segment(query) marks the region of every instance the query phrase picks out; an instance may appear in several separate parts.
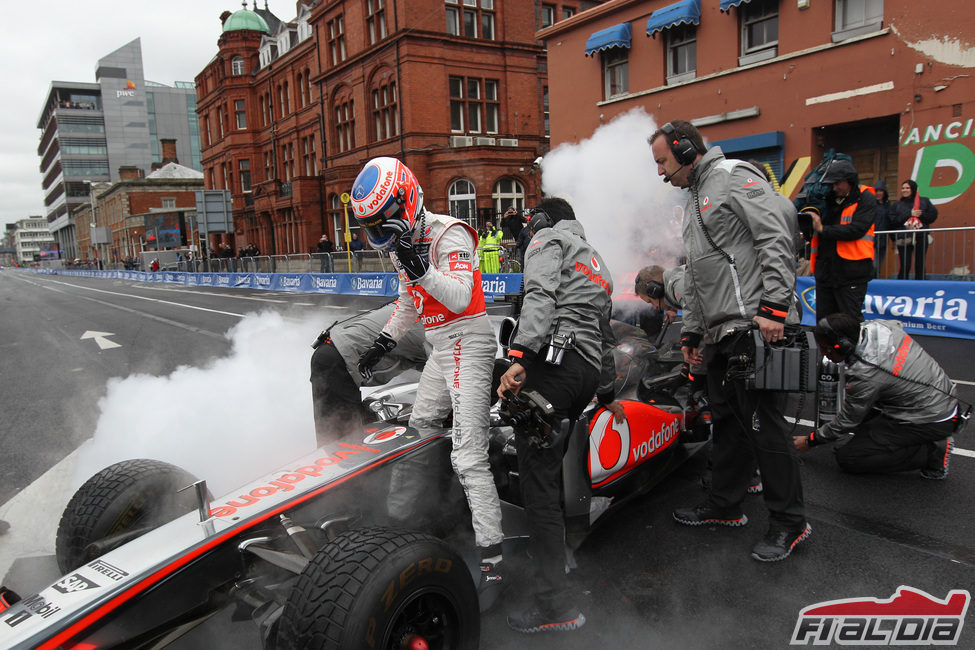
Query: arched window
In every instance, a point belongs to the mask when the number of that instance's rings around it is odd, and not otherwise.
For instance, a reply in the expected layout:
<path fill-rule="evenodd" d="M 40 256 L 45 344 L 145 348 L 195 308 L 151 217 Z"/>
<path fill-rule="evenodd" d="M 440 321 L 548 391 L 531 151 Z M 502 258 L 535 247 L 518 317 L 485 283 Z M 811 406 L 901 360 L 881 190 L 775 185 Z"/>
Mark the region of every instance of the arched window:
<path fill-rule="evenodd" d="M 510 178 L 501 178 L 495 185 L 492 194 L 492 199 L 494 210 L 498 215 L 503 214 L 510 206 L 520 211 L 524 209 L 524 202 L 525 198 L 524 187 L 518 180 Z"/>
<path fill-rule="evenodd" d="M 346 152 L 356 147 L 355 128 L 355 106 L 350 91 L 346 88 L 335 96 L 333 108 L 335 119 L 335 137 L 339 153 Z"/>
<path fill-rule="evenodd" d="M 462 220 L 473 226 L 475 225 L 476 209 L 476 199 L 475 188 L 472 182 L 466 179 L 460 179 L 451 184 L 448 194 L 449 210 L 450 215 L 454 217 Z"/>
<path fill-rule="evenodd" d="M 232 75 L 242 75 L 246 73 L 245 66 L 245 62 L 242 56 L 235 56 L 232 60 Z"/>

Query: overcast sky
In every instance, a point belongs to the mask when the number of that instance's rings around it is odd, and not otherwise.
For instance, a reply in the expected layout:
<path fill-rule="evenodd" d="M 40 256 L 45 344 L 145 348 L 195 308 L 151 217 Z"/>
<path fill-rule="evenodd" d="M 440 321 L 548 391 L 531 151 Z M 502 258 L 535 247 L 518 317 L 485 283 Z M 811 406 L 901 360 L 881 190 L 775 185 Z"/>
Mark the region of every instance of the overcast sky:
<path fill-rule="evenodd" d="M 141 38 L 145 79 L 171 85 L 176 81 L 192 81 L 217 52 L 217 40 L 221 33 L 220 14 L 225 10 L 235 11 L 241 8 L 240 0 L 169 0 L 165 2 L 123 2 L 116 0 L 54 1 L 40 4 L 19 0 L 4 3 L 5 36 L 0 42 L 7 98 L 0 105 L 0 233 L 5 224 L 33 215 L 45 215 L 37 149 L 41 132 L 36 126 L 52 80 L 95 83 L 95 69 L 98 60 L 136 38 Z M 282 20 L 292 20 L 297 13 L 294 0 L 268 0 L 267 7 Z"/>

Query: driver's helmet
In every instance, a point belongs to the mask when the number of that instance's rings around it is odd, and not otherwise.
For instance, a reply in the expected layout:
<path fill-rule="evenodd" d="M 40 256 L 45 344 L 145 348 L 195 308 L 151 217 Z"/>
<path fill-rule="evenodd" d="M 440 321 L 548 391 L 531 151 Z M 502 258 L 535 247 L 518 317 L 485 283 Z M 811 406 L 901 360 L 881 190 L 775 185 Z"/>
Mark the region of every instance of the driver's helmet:
<path fill-rule="evenodd" d="M 387 250 L 393 246 L 400 234 L 410 231 L 423 212 L 423 192 L 412 171 L 403 163 L 393 157 L 377 157 L 368 162 L 355 179 L 351 194 L 351 204 L 355 218 L 372 247 L 378 250 Z"/>

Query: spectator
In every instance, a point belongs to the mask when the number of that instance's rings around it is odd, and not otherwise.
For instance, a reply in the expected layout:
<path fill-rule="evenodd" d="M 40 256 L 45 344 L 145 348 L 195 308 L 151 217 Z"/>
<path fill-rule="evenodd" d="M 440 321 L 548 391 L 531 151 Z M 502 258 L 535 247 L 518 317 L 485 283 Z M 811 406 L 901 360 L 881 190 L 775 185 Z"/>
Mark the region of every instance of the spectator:
<path fill-rule="evenodd" d="M 877 209 L 872 187 L 859 185 L 858 174 L 849 160 L 837 159 L 830 165 L 822 182 L 832 186 L 827 199 L 827 215 L 818 215 L 813 208 L 809 213 L 813 231 L 810 264 L 816 279 L 816 311 L 819 316 L 840 312 L 846 313 L 862 321 L 862 309 L 868 283 L 874 272 L 874 225 Z"/>
<path fill-rule="evenodd" d="M 690 189 L 683 224 L 683 239 L 688 259 L 685 277 L 686 307 L 683 317 L 682 348 L 687 364 L 706 363 L 713 427 L 713 474 L 711 490 L 706 500 L 698 506 L 674 510 L 673 516 L 680 524 L 742 526 L 748 522 L 741 508 L 752 472 L 752 453 L 757 459 L 764 486 L 764 499 L 769 511 L 769 530 L 752 550 L 753 559 L 767 562 L 785 559 L 812 531 L 805 518 L 798 460 L 787 436 L 790 425 L 785 420 L 787 393 L 749 389 L 744 377 L 732 372 L 733 362 L 751 346 L 751 325 L 756 324 L 766 342 L 781 341 L 786 322 L 799 322 L 792 299 L 795 285 L 794 245 L 798 220 L 794 208 L 777 199 L 773 188 L 746 163 L 726 159 L 718 146 L 707 150 L 698 129 L 684 120 L 664 124 L 648 138 L 659 175 L 676 187 Z M 708 343 L 708 357 L 700 355 L 701 342 Z M 700 209 L 706 196 L 707 212 Z M 759 427 L 752 425 L 756 413 Z"/>
<path fill-rule="evenodd" d="M 919 195 L 915 180 L 907 179 L 900 185 L 900 199 L 892 205 L 890 217 L 892 224 L 907 231 L 896 236 L 900 266 L 897 279 L 907 279 L 911 269 L 912 255 L 914 260 L 914 280 L 925 280 L 925 259 L 928 242 L 928 233 L 924 232 L 937 218 L 938 212 L 930 200 Z"/>
<path fill-rule="evenodd" d="M 517 254 L 520 267 L 523 271 L 525 262 L 525 254 L 532 237 L 530 228 L 527 227 L 525 213 L 519 216 L 522 222 L 522 227 L 516 239 Z"/>
<path fill-rule="evenodd" d="M 359 232 L 353 232 L 351 236 L 351 240 L 349 245 L 349 249 L 355 259 L 356 272 L 362 271 L 362 265 L 364 254 L 365 246 L 364 242 L 359 239 Z"/>
<path fill-rule="evenodd" d="M 506 239 L 518 240 L 517 239 L 523 227 L 523 220 L 520 211 L 512 205 L 504 214 L 502 218 L 502 230 Z"/>
<path fill-rule="evenodd" d="M 877 203 L 877 210 L 875 222 L 875 232 L 891 230 L 890 211 L 891 206 L 885 181 L 879 180 L 874 187 L 874 191 Z M 887 234 L 875 235 L 874 277 L 881 278 L 883 274 L 884 259 L 886 257 L 888 242 L 891 235 Z"/>
<path fill-rule="evenodd" d="M 615 399 L 614 337 L 610 328 L 612 279 L 603 260 L 586 240 L 584 231 L 569 203 L 560 198 L 543 199 L 528 225 L 534 233 L 524 275 L 525 292 L 518 327 L 509 351 L 512 364 L 502 377 L 497 395 L 503 397 L 506 391 L 535 390 L 552 404 L 556 421 L 578 417 L 595 395 L 622 423 L 624 409 Z M 549 630 L 573 630 L 582 627 L 586 621 L 567 582 L 565 572 L 565 523 L 561 504 L 564 439 L 554 444 L 531 444 L 528 439 L 537 434 L 530 422 L 516 429 L 518 469 L 529 529 L 535 579 L 533 603 L 527 610 L 508 617 L 509 626 L 519 632 L 531 633 Z M 553 359 L 559 337 L 574 336 L 574 343 Z M 596 282 L 591 268 L 601 270 Z"/>
<path fill-rule="evenodd" d="M 484 233 L 480 242 L 480 269 L 482 273 L 500 273 L 500 253 L 502 234 L 491 222 L 487 222 Z"/>
<path fill-rule="evenodd" d="M 836 418 L 807 436 L 794 436 L 794 444 L 799 451 L 808 451 L 812 446 L 846 439 L 847 443 L 836 450 L 835 458 L 842 469 L 852 473 L 885 473 L 920 470 L 922 478 L 946 479 L 953 435 L 964 426 L 968 419 L 955 395 L 956 387 L 943 370 L 904 330 L 901 322 L 878 320 L 861 323 L 846 314 L 838 313 L 822 318 L 814 329 L 814 334 L 823 354 L 834 362 L 846 362 L 847 366 L 844 398 Z"/>
<path fill-rule="evenodd" d="M 473 262 L 476 234 L 467 224 L 455 218 L 424 211 L 423 192 L 412 171 L 397 159 L 382 156 L 369 161 L 355 180 L 351 194 L 354 215 L 375 250 L 387 250 L 400 278 L 396 307 L 384 329 L 359 359 L 359 371 L 366 373 L 409 332 L 419 318 L 433 349 L 421 373 L 409 425 L 422 432 L 438 429 L 452 411 L 451 460 L 467 498 L 480 559 L 479 597 L 484 610 L 494 604 L 504 584 L 500 501 L 488 461 L 490 392 L 497 341 L 485 309 L 485 300 L 479 276 Z M 390 515 L 409 523 L 415 510 L 426 499 L 437 499 L 422 485 L 423 471 L 414 471 L 406 465 L 395 464 L 389 499 Z M 379 183 L 382 178 L 393 179 L 391 183 Z"/>
<path fill-rule="evenodd" d="M 154 258 L 151 262 L 150 267 L 150 271 L 155 272 L 159 271 L 160 269 L 160 263 L 158 258 Z"/>
<path fill-rule="evenodd" d="M 316 250 L 320 260 L 320 273 L 331 273 L 333 269 L 332 259 L 331 255 L 334 251 L 334 245 L 327 234 L 323 233 L 317 244 Z"/>

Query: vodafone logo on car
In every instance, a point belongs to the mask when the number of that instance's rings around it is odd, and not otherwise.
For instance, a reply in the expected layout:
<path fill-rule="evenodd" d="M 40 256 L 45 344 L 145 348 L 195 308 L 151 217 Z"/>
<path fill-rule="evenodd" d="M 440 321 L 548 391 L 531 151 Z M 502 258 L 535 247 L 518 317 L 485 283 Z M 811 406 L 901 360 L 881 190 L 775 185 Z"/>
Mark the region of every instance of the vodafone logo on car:
<path fill-rule="evenodd" d="M 613 475 L 625 467 L 630 452 L 630 433 L 627 420 L 619 425 L 615 423 L 611 412 L 603 409 L 590 426 L 590 454 L 589 458 L 591 477 L 594 484 Z"/>

